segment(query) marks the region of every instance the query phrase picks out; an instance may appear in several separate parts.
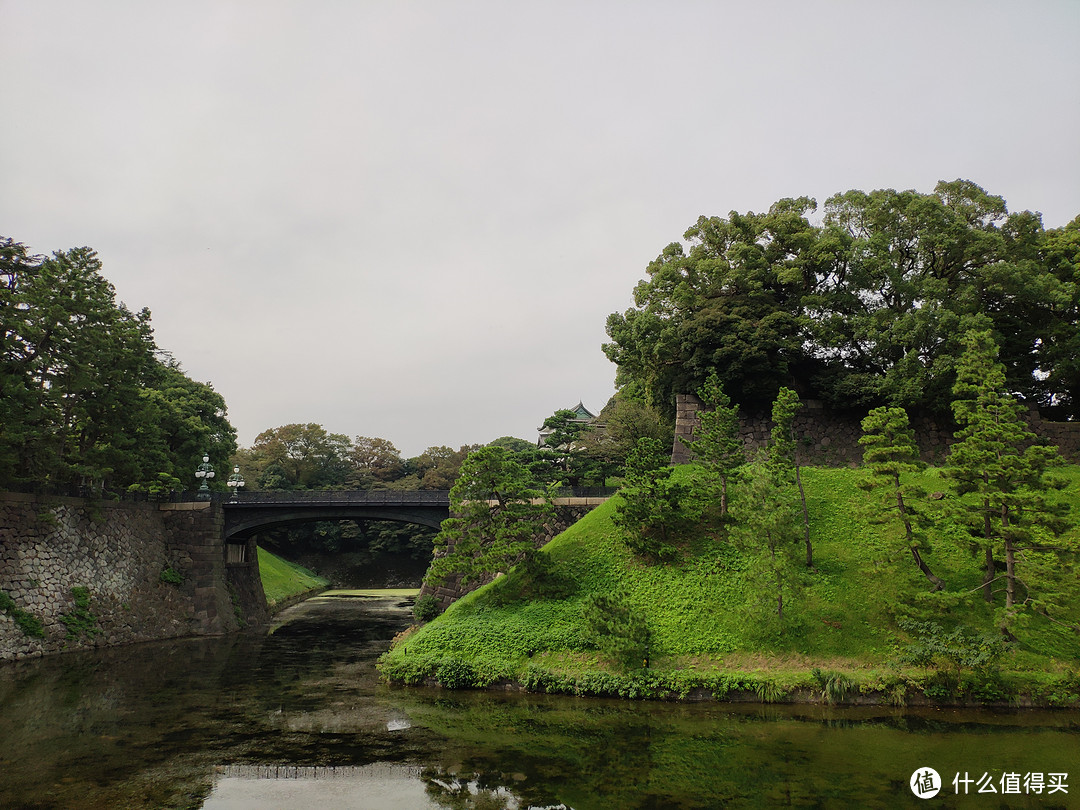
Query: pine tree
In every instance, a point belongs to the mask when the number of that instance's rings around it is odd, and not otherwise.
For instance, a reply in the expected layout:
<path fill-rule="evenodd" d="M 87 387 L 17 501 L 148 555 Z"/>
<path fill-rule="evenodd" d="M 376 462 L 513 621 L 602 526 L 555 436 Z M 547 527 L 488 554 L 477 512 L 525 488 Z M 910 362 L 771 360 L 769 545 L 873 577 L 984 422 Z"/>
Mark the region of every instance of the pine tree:
<path fill-rule="evenodd" d="M 426 578 L 429 582 L 441 582 L 452 574 L 461 574 L 461 584 L 466 585 L 488 574 L 507 571 L 535 546 L 554 514 L 554 485 L 545 490 L 537 486 L 527 470 L 504 447 L 486 447 L 470 453 L 462 465 L 460 476 L 450 492 L 451 518 L 444 521 L 434 542 L 437 552 Z M 440 548 L 447 549 L 442 555 L 438 553 Z"/>
<path fill-rule="evenodd" d="M 889 519 L 887 513 L 895 511 L 895 518 L 904 528 L 904 545 L 909 549 L 917 566 L 934 586 L 933 591 L 942 590 L 946 584 L 933 573 L 923 558 L 923 551 L 929 551 L 928 539 L 919 528 L 922 516 L 912 502 L 925 496 L 925 492 L 912 484 L 903 482 L 901 478 L 924 469 L 906 411 L 901 408 L 878 407 L 872 410 L 862 421 L 863 435 L 858 442 L 864 447 L 864 462 L 868 475 L 860 487 L 871 493 L 884 492 L 883 513 L 876 517 L 883 522 Z"/>
<path fill-rule="evenodd" d="M 803 537 L 806 555 L 805 562 L 807 568 L 813 567 L 813 552 L 810 534 L 809 513 L 804 489 L 801 478 L 801 468 L 794 428 L 794 417 L 802 405 L 795 391 L 787 388 L 781 388 L 773 405 L 772 414 L 773 427 L 768 450 L 769 465 L 773 475 L 778 479 L 788 479 L 797 486 L 802 509 Z"/>
<path fill-rule="evenodd" d="M 671 558 L 678 554 L 677 543 L 684 528 L 696 518 L 695 507 L 690 498 L 690 487 L 672 478 L 672 469 L 668 463 L 667 448 L 658 440 L 643 436 L 627 459 L 624 484 L 620 492 L 621 497 L 612 519 L 629 549 L 636 554 L 656 560 Z"/>
<path fill-rule="evenodd" d="M 720 494 L 720 517 L 727 516 L 729 485 L 737 478 L 739 469 L 746 463 L 744 444 L 739 434 L 738 408 L 725 393 L 717 375 L 714 370 L 697 394 L 707 408 L 699 413 L 699 425 L 695 432 L 697 439 L 685 442 L 696 458 L 719 482 Z"/>
<path fill-rule="evenodd" d="M 1005 605 L 1000 627 L 1010 635 L 1023 608 L 1028 607 L 1057 621 L 1055 593 L 1061 590 L 1060 574 L 1075 560 L 1077 550 L 1063 539 L 1065 506 L 1051 502 L 1047 494 L 1058 485 L 1047 475 L 1051 467 L 1061 463 L 1056 447 L 1034 444 L 1036 438 L 1021 418 L 1022 407 L 1006 389 L 1004 366 L 997 361 L 997 348 L 990 331 L 970 331 L 964 338 L 965 350 L 958 363 L 953 410 L 960 429 L 948 456 L 946 474 L 953 480 L 956 494 L 954 514 L 981 548 L 985 556 L 984 599 L 993 602 L 998 552 L 1004 557 Z"/>
<path fill-rule="evenodd" d="M 763 608 L 766 616 L 773 616 L 782 628 L 784 620 L 786 601 L 799 583 L 801 567 L 798 560 L 799 529 L 793 482 L 785 477 L 778 477 L 766 457 L 760 456 L 748 465 L 739 485 L 739 494 L 733 514 L 736 519 L 732 527 L 731 537 L 746 558 L 746 606 L 752 617 Z"/>

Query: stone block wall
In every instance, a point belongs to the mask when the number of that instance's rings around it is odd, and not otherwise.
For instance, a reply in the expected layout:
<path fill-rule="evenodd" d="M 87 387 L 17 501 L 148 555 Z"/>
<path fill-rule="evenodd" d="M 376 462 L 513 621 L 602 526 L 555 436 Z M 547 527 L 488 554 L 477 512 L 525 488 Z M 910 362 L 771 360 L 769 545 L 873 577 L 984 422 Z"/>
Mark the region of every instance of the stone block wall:
<path fill-rule="evenodd" d="M 846 466 L 861 464 L 862 449 L 857 442 L 862 435 L 861 421 L 864 414 L 831 411 L 818 400 L 805 400 L 795 419 L 795 433 L 799 440 L 800 459 L 804 464 L 824 466 Z M 931 417 L 915 415 L 910 419 L 923 459 L 931 464 L 943 461 L 953 440 L 953 426 L 940 424 Z M 683 440 L 691 440 L 700 421 L 698 415 L 704 406 L 696 396 L 689 394 L 677 395 L 675 437 L 672 455 L 672 464 L 686 463 L 694 457 Z M 1080 461 L 1080 424 L 1067 422 L 1047 422 L 1034 410 L 1027 415 L 1029 426 L 1036 435 L 1057 445 L 1065 458 L 1071 461 Z M 749 454 L 766 446 L 772 429 L 771 414 L 740 413 L 741 436 Z"/>
<path fill-rule="evenodd" d="M 132 504 L 0 493 L 0 589 L 13 601 L 15 609 L 40 621 L 45 638 L 27 636 L 9 613 L 0 612 L 0 661 L 69 650 L 185 636 L 223 633 L 239 628 L 241 621 L 258 621 L 265 613 L 265 599 L 252 593 L 251 580 L 258 580 L 257 566 L 242 566 L 234 570 L 225 563 L 221 507 L 208 504 Z M 74 588 L 89 589 L 89 619 L 74 633 L 64 618 L 77 614 Z M 183 577 L 179 585 L 163 581 L 162 572 L 171 569 Z"/>

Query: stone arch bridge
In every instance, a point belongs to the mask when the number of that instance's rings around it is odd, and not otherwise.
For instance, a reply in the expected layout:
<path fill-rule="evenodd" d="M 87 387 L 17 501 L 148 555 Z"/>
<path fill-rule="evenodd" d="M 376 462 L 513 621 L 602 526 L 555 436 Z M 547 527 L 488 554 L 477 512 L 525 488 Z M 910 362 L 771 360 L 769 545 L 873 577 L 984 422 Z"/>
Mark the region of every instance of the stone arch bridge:
<path fill-rule="evenodd" d="M 442 521 L 449 518 L 449 491 L 415 491 L 379 490 L 375 491 L 273 491 L 242 493 L 235 497 L 221 501 L 224 513 L 224 537 L 227 543 L 239 544 L 268 528 L 320 520 L 383 520 L 418 524 L 438 529 Z"/>

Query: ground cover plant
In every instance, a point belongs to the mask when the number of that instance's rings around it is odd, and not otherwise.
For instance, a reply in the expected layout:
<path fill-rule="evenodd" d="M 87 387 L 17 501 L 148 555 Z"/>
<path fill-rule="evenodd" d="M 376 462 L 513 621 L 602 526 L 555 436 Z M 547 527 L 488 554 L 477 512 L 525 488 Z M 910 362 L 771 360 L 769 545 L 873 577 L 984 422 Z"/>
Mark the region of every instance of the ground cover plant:
<path fill-rule="evenodd" d="M 684 696 L 702 688 L 718 696 L 740 691 L 769 702 L 791 698 L 851 700 L 869 694 L 897 704 L 928 697 L 944 700 L 1017 700 L 1076 705 L 1080 699 L 1080 633 L 1033 613 L 1013 642 L 1003 638 L 1000 652 L 980 657 L 973 639 L 1000 634 L 994 605 L 982 601 L 982 558 L 963 543 L 935 541 L 927 558 L 946 587 L 937 591 L 904 551 L 903 527 L 875 519 L 863 488 L 868 470 L 803 467 L 801 472 L 814 542 L 814 566 L 804 571 L 798 594 L 785 600 L 783 622 L 759 622 L 747 597 L 752 577 L 751 564 L 724 524 L 702 523 L 683 533 L 675 558 L 661 562 L 632 553 L 614 520 L 621 495 L 597 508 L 541 549 L 559 581 L 549 594 L 542 588 L 522 588 L 518 570 L 470 594 L 396 644 L 379 663 L 385 677 L 407 683 L 437 682 L 448 687 L 483 687 L 506 679 L 536 691 L 645 697 Z M 938 468 L 907 472 L 926 514 L 926 533 L 943 532 L 950 483 Z M 620 622 L 630 629 L 625 645 L 600 637 L 588 607 L 615 594 L 628 614 Z M 1047 496 L 1077 506 L 1080 467 L 1067 466 L 1059 470 L 1067 485 Z M 674 470 L 676 478 L 691 488 L 701 469 L 689 464 Z M 1080 595 L 1074 587 L 1065 613 L 1080 618 Z M 975 650 L 949 651 L 949 634 Z M 647 651 L 639 664 L 625 650 Z"/>

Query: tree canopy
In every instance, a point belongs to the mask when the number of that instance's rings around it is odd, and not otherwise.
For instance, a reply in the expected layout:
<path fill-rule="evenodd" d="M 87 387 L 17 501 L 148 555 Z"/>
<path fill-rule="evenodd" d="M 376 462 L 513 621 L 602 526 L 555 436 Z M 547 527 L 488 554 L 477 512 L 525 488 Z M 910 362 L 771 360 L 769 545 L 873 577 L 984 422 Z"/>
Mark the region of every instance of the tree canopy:
<path fill-rule="evenodd" d="M 634 288 L 634 307 L 608 317 L 605 354 L 618 365 L 618 385 L 645 391 L 650 401 L 670 415 L 676 394 L 698 390 L 714 369 L 725 391 L 737 405 L 765 411 L 781 387 L 792 387 L 801 397 L 820 398 L 835 407 L 915 407 L 948 415 L 962 335 L 972 329 L 990 330 L 1000 347 L 1010 389 L 1046 412 L 1065 418 L 1080 415 L 1080 217 L 1061 229 L 1044 230 L 1038 213 L 1008 211 L 1005 201 L 968 180 L 940 182 L 931 194 L 907 190 L 848 191 L 828 198 L 819 222 L 810 221 L 818 203 L 807 197 L 779 200 L 765 213 L 730 213 L 727 218 L 701 216 L 679 242 L 669 244 L 647 268 L 648 277 Z"/>
<path fill-rule="evenodd" d="M 179 364 L 156 346 L 147 308 L 136 312 L 116 300 L 113 285 L 102 276 L 102 264 L 96 253 L 87 247 L 55 252 L 49 257 L 34 255 L 22 244 L 0 236 L 0 487 L 84 488 L 91 491 L 147 488 L 164 478 L 188 482 L 204 452 L 221 468 L 236 447 L 234 428 L 227 422 L 225 402 L 210 386 L 187 378 Z"/>

